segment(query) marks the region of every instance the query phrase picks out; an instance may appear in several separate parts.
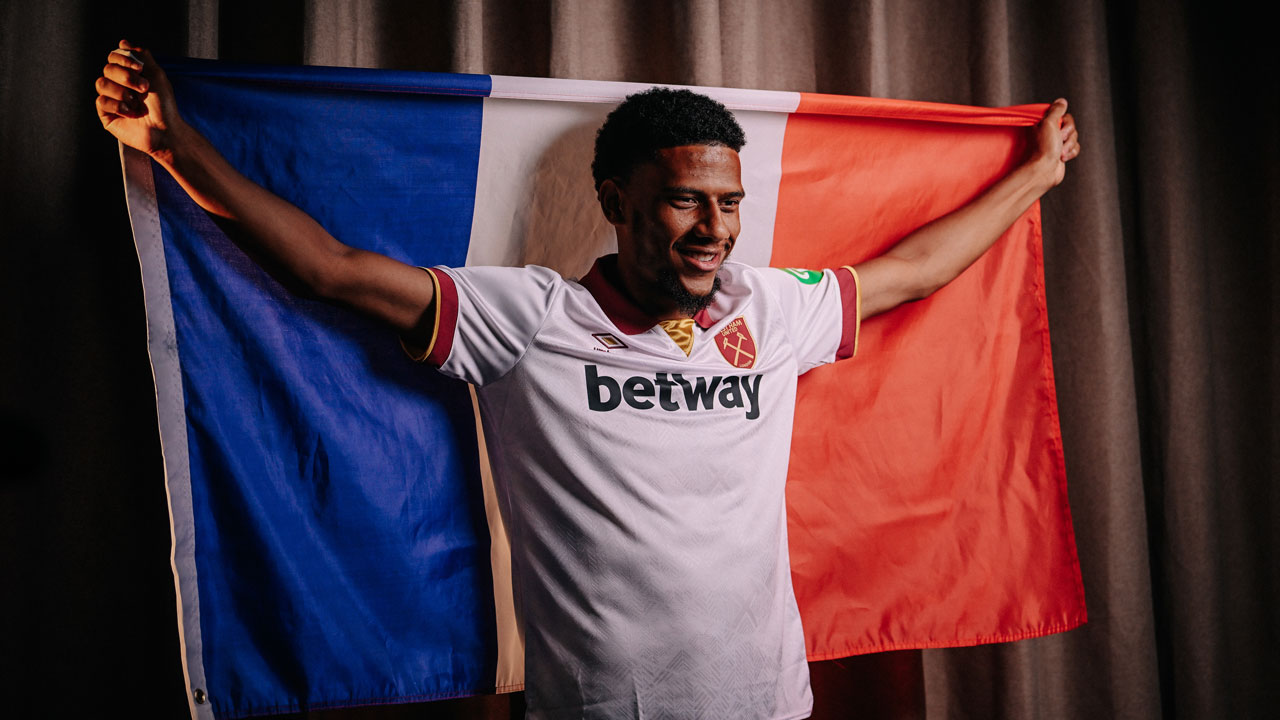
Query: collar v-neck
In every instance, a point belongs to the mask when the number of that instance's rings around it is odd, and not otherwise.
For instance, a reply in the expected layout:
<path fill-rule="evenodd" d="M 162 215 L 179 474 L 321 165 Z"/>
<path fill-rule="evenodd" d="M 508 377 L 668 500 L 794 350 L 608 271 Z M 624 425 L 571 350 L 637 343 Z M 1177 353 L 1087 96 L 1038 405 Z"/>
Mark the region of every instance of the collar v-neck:
<path fill-rule="evenodd" d="M 592 296 L 605 314 L 618 330 L 627 335 L 636 335 L 646 332 L 659 324 L 659 320 L 636 305 L 611 281 L 603 266 L 607 264 L 616 268 L 617 254 L 612 254 L 597 259 L 588 273 L 579 282 Z M 716 320 L 708 307 L 698 312 L 693 318 L 694 322 L 704 330 L 711 327 Z"/>

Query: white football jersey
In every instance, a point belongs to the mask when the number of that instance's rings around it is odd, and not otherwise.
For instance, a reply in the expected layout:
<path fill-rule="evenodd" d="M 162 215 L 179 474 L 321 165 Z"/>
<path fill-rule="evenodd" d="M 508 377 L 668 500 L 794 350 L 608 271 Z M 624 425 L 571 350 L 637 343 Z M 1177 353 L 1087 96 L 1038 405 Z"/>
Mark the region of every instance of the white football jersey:
<path fill-rule="evenodd" d="M 566 281 L 550 269 L 485 267 L 430 270 L 438 291 L 436 333 L 425 357 L 447 375 L 476 384 L 491 464 L 510 537 L 517 612 L 524 620 L 528 717 L 641 718 L 801 718 L 812 706 L 802 629 L 790 579 L 784 493 L 798 374 L 854 352 L 858 321 L 856 278 L 851 269 L 821 272 L 724 265 L 715 302 L 695 318 L 694 341 L 688 356 L 670 336 L 612 286 L 600 269 L 601 260 L 581 282 Z"/>

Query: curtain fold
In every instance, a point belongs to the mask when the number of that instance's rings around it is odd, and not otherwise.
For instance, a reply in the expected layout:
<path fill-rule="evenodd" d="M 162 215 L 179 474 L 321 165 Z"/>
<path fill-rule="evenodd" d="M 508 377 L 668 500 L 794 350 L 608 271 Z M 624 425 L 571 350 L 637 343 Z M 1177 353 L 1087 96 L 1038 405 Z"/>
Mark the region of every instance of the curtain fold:
<path fill-rule="evenodd" d="M 815 717 L 1178 718 L 1264 717 L 1280 702 L 1272 680 L 1280 675 L 1278 483 L 1280 462 L 1276 327 L 1280 327 L 1280 146 L 1275 129 L 1280 104 L 1266 24 L 1231 3 L 1128 1 L 1037 4 L 1000 0 L 622 1 L 616 0 L 490 0 L 423 3 L 403 0 L 118 2 L 114 3 L 6 3 L 1 7 L 0 120 L 6 226 L 0 434 L 11 463 L 0 484 L 5 576 L 20 579 L 5 596 L 4 694 L 55 715 L 118 701 L 168 717 L 185 714 L 167 559 L 168 539 L 137 269 L 119 191 L 115 146 L 92 115 L 92 83 L 114 42 L 126 35 L 164 53 L 234 60 L 752 87 L 996 105 L 1070 98 L 1085 150 L 1043 204 L 1047 289 L 1070 497 L 1090 613 L 1088 626 L 1062 635 L 997 646 L 871 656 L 814 666 Z M 326 718 L 519 716 L 519 699 L 484 698 L 425 706 L 311 713 Z"/>

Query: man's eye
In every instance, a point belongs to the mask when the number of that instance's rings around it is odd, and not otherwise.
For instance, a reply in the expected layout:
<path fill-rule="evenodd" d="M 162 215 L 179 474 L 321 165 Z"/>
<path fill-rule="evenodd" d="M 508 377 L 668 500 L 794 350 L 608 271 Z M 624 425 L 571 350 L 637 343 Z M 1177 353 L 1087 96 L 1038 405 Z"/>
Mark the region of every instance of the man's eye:
<path fill-rule="evenodd" d="M 673 197 L 671 202 L 677 206 L 683 208 L 688 208 L 695 207 L 698 203 L 697 199 L 692 197 Z"/>
<path fill-rule="evenodd" d="M 735 212 L 738 208 L 740 201 L 736 200 L 729 200 L 721 203 L 721 208 L 722 212 Z"/>

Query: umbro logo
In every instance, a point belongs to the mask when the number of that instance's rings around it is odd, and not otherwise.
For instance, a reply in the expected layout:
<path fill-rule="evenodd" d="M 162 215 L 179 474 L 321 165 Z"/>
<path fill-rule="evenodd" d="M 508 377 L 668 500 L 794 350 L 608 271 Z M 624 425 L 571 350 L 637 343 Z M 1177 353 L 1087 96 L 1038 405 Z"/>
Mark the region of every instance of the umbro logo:
<path fill-rule="evenodd" d="M 604 348 L 608 350 L 624 348 L 628 347 L 628 345 L 611 333 L 597 333 L 592 335 Z"/>

